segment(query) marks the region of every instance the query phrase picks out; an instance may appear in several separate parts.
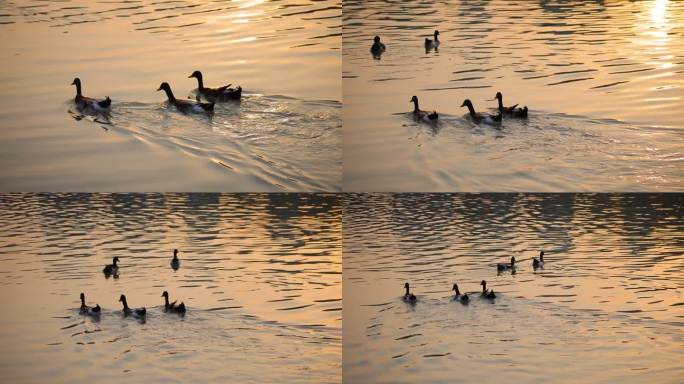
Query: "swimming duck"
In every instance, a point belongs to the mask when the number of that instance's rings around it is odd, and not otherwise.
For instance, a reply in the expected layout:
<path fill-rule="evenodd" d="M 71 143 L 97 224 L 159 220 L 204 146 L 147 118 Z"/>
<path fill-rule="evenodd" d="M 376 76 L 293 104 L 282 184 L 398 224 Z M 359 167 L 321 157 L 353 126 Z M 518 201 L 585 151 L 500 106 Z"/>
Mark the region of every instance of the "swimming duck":
<path fill-rule="evenodd" d="M 168 295 L 169 297 L 168 291 L 164 291 L 162 295 L 165 299 L 165 311 L 170 312 L 179 313 L 183 313 L 187 312 L 183 301 L 177 307 L 176 305 L 176 301 L 169 303 Z"/>
<path fill-rule="evenodd" d="M 493 290 L 487 291 L 486 286 L 486 281 L 484 280 L 481 281 L 482 289 L 481 297 L 488 299 L 494 299 L 497 297 L 496 296 Z"/>
<path fill-rule="evenodd" d="M 439 32 L 440 31 L 435 30 L 433 36 L 434 36 L 434 40 L 428 39 L 430 38 L 425 38 L 425 43 L 424 41 L 425 48 L 426 50 L 435 49 L 439 47 L 440 41 L 438 40 Z"/>
<path fill-rule="evenodd" d="M 79 78 L 75 78 L 71 84 L 76 86 L 76 95 L 74 99 L 74 102 L 77 108 L 82 111 L 84 110 L 88 110 L 96 112 L 106 113 L 110 111 L 111 107 L 111 100 L 108 96 L 103 100 L 98 100 L 84 96 L 82 94 L 81 81 Z"/>
<path fill-rule="evenodd" d="M 458 285 L 455 283 L 454 282 L 452 289 L 455 293 L 454 300 L 460 301 L 463 303 L 467 303 L 469 300 L 467 293 L 461 294 L 459 290 Z"/>
<path fill-rule="evenodd" d="M 482 123 L 494 125 L 499 123 L 502 121 L 502 117 L 501 113 L 496 115 L 492 115 L 481 113 L 476 113 L 472 103 L 469 99 L 465 99 L 460 107 L 467 107 L 469 111 L 469 116 L 472 121 L 477 124 Z"/>
<path fill-rule="evenodd" d="M 242 89 L 239 85 L 237 88 L 230 88 L 231 84 L 226 85 L 218 88 L 205 88 L 203 85 L 203 80 L 202 73 L 196 69 L 188 78 L 196 77 L 198 84 L 197 94 L 202 97 L 211 102 L 235 100 L 240 100 Z"/>
<path fill-rule="evenodd" d="M 415 303 L 417 300 L 416 296 L 413 294 L 409 292 L 409 284 L 407 281 L 404 286 L 406 290 L 406 292 L 404 296 L 403 295 L 403 300 L 410 303 Z"/>
<path fill-rule="evenodd" d="M 502 92 L 497 92 L 495 97 L 498 101 L 498 107 L 499 113 L 505 116 L 510 117 L 524 118 L 528 116 L 528 110 L 527 106 L 520 108 L 515 108 L 519 105 L 517 104 L 507 107 L 503 107 L 502 96 Z"/>
<path fill-rule="evenodd" d="M 533 267 L 534 269 L 543 268 L 544 260 L 543 261 L 544 252 L 542 251 L 540 251 L 539 259 L 535 258 L 533 258 Z"/>
<path fill-rule="evenodd" d="M 118 257 L 114 257 L 113 259 L 113 263 L 111 264 L 107 264 L 103 269 L 103 273 L 107 275 L 115 274 L 118 272 L 118 268 L 117 263 L 119 261 Z"/>
<path fill-rule="evenodd" d="M 208 103 L 195 102 L 187 100 L 180 100 L 176 99 L 172 92 L 169 83 L 163 82 L 156 91 L 164 90 L 167 95 L 169 103 L 173 105 L 180 111 L 184 113 L 212 113 L 214 109 L 214 102 Z"/>
<path fill-rule="evenodd" d="M 386 49 L 385 45 L 380 41 L 380 37 L 375 35 L 374 39 L 374 43 L 370 49 L 370 51 L 375 58 L 379 58 L 385 51 Z"/>
<path fill-rule="evenodd" d="M 179 268 L 180 264 L 180 262 L 177 256 L 178 252 L 178 249 L 174 249 L 174 254 L 172 259 L 171 264 L 172 269 L 176 270 Z"/>
<path fill-rule="evenodd" d="M 84 293 L 80 293 L 81 304 L 80 309 L 80 313 L 83 314 L 92 316 L 96 316 L 100 315 L 101 311 L 99 304 L 98 305 L 97 303 L 95 307 L 88 307 L 85 303 L 85 297 Z"/>
<path fill-rule="evenodd" d="M 123 303 L 123 311 L 124 315 L 133 315 L 133 316 L 138 318 L 142 318 L 146 316 L 146 308 L 144 307 L 139 308 L 134 310 L 129 308 L 127 302 L 125 295 L 121 294 L 119 301 Z"/>
<path fill-rule="evenodd" d="M 503 271 L 510 270 L 514 270 L 516 269 L 515 262 L 515 257 L 512 256 L 510 260 L 510 264 L 497 264 L 497 271 L 501 272 Z"/>
<path fill-rule="evenodd" d="M 414 103 L 414 107 L 413 114 L 414 118 L 418 120 L 423 120 L 427 121 L 432 122 L 436 121 L 438 119 L 438 115 L 436 111 L 430 113 L 419 109 L 419 104 L 417 96 L 414 95 L 410 101 Z"/>

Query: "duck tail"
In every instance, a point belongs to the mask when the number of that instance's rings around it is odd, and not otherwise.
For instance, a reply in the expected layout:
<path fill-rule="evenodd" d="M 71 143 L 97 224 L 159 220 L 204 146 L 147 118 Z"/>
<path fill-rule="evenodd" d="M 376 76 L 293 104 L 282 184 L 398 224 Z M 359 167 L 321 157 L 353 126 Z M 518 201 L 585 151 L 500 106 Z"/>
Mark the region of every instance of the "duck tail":
<path fill-rule="evenodd" d="M 107 96 L 106 99 L 98 102 L 98 105 L 103 108 L 108 108 L 111 104 L 111 100 L 109 96 Z"/>

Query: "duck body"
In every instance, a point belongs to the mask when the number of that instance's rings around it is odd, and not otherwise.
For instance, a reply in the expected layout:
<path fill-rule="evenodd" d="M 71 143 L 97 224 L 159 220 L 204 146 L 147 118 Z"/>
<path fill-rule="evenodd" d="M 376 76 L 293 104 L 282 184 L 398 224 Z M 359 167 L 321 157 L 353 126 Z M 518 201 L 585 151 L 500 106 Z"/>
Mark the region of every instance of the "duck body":
<path fill-rule="evenodd" d="M 434 40 L 427 38 L 425 38 L 424 45 L 426 50 L 435 49 L 439 47 L 440 42 L 438 38 L 439 34 L 439 31 L 435 30 L 433 34 Z"/>
<path fill-rule="evenodd" d="M 184 313 L 186 312 L 186 308 L 184 302 L 182 302 L 178 305 L 176 305 L 176 301 L 170 303 L 168 298 L 169 296 L 167 291 L 164 291 L 161 296 L 165 298 L 165 312 L 180 313 Z"/>
<path fill-rule="evenodd" d="M 76 95 L 74 99 L 74 103 L 79 111 L 84 111 L 100 113 L 109 113 L 111 110 L 111 100 L 108 96 L 102 100 L 98 100 L 93 98 L 87 97 L 82 95 L 82 87 L 80 78 L 75 78 L 71 85 L 76 85 Z"/>
<path fill-rule="evenodd" d="M 453 284 L 452 290 L 455 291 L 454 301 L 455 300 L 465 304 L 469 302 L 469 297 L 467 293 L 461 294 L 460 292 L 457 284 Z"/>
<path fill-rule="evenodd" d="M 198 82 L 197 94 L 201 97 L 210 102 L 216 102 L 241 100 L 242 88 L 239 86 L 233 88 L 230 84 L 217 88 L 212 88 L 204 87 L 203 82 L 203 77 L 201 71 L 195 71 L 188 77 L 190 78 L 195 77 Z"/>
<path fill-rule="evenodd" d="M 125 295 L 122 294 L 119 301 L 122 302 L 123 306 L 123 312 L 124 316 L 128 316 L 130 315 L 137 318 L 141 319 L 145 318 L 146 314 L 146 308 L 144 307 L 133 309 L 129 308 L 127 302 Z"/>
<path fill-rule="evenodd" d="M 467 116 L 470 120 L 476 124 L 482 123 L 492 125 L 497 125 L 501 123 L 502 119 L 501 113 L 494 115 L 487 114 L 483 113 L 478 113 L 476 112 L 472 103 L 468 98 L 462 103 L 461 107 L 468 107 L 469 113 Z"/>
<path fill-rule="evenodd" d="M 539 259 L 535 258 L 533 258 L 533 268 L 536 269 L 543 268 L 544 262 L 543 258 L 544 254 L 543 250 L 542 252 L 541 250 L 540 253 Z"/>
<path fill-rule="evenodd" d="M 169 104 L 173 105 L 177 110 L 183 113 L 208 114 L 213 113 L 215 102 L 206 103 L 196 102 L 188 100 L 179 100 L 175 98 L 169 84 L 164 81 L 159 87 L 157 91 L 163 90 L 166 92 Z"/>
<path fill-rule="evenodd" d="M 410 102 L 414 102 L 414 109 L 412 113 L 414 118 L 418 121 L 431 122 L 436 122 L 438 119 L 438 114 L 436 111 L 430 112 L 424 111 L 419 109 L 419 104 L 417 96 L 413 96 Z"/>
<path fill-rule="evenodd" d="M 118 257 L 114 257 L 113 259 L 113 263 L 111 264 L 107 264 L 103 269 L 103 273 L 107 275 L 115 274 L 117 273 L 119 268 L 118 267 L 117 262 L 119 261 Z"/>
<path fill-rule="evenodd" d="M 412 304 L 417 302 L 417 298 L 414 294 L 410 293 L 409 288 L 409 284 L 407 283 L 406 282 L 404 287 L 406 291 L 403 297 L 403 299 L 405 302 L 412 303 Z"/>
<path fill-rule="evenodd" d="M 80 296 L 81 304 L 80 309 L 80 313 L 84 315 L 93 316 L 99 316 L 101 312 L 101 309 L 98 303 L 94 307 L 90 307 L 85 304 L 85 297 L 84 293 L 81 293 Z"/>
<path fill-rule="evenodd" d="M 498 102 L 498 108 L 499 114 L 507 117 L 520 118 L 526 118 L 528 115 L 528 110 L 527 106 L 522 108 L 518 108 L 518 103 L 512 106 L 506 107 L 504 106 L 502 101 L 503 97 L 501 92 L 497 92 L 495 98 Z"/>
<path fill-rule="evenodd" d="M 516 268 L 515 263 L 515 259 L 516 258 L 512 257 L 511 258 L 510 264 L 497 264 L 497 271 L 500 272 L 506 271 L 509 270 L 515 270 Z"/>
<path fill-rule="evenodd" d="M 489 292 L 486 287 L 486 281 L 482 279 L 481 284 L 483 288 L 482 289 L 481 297 L 485 299 L 494 299 L 497 297 L 496 296 L 493 290 L 489 290 Z"/>
<path fill-rule="evenodd" d="M 178 252 L 178 249 L 174 249 L 174 254 L 170 264 L 173 270 L 177 270 L 180 266 L 180 262 L 177 256 Z"/>
<path fill-rule="evenodd" d="M 380 37 L 379 36 L 375 36 L 373 45 L 371 46 L 370 51 L 374 57 L 379 58 L 382 53 L 384 53 L 386 49 L 385 45 L 380 41 Z"/>

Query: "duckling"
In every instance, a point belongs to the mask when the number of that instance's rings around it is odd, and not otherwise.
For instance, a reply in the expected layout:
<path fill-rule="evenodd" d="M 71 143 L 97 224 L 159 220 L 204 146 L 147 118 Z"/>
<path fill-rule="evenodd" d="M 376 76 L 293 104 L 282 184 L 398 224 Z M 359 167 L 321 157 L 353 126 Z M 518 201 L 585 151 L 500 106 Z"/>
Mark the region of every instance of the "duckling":
<path fill-rule="evenodd" d="M 178 249 L 174 249 L 174 254 L 172 259 L 171 264 L 172 269 L 177 270 L 180 266 L 180 262 L 177 256 L 178 252 Z"/>
<path fill-rule="evenodd" d="M 454 282 L 452 289 L 455 293 L 454 299 L 463 303 L 467 303 L 469 301 L 469 297 L 467 293 L 461 294 L 459 290 L 458 285 Z"/>
<path fill-rule="evenodd" d="M 213 113 L 214 107 L 215 102 L 207 103 L 194 102 L 186 100 L 180 100 L 176 99 L 172 92 L 169 83 L 163 82 L 156 91 L 164 90 L 167 95 L 169 103 L 173 105 L 180 111 L 184 113 Z"/>
<path fill-rule="evenodd" d="M 519 105 L 517 104 L 507 107 L 503 107 L 502 97 L 502 93 L 497 91 L 495 98 L 498 102 L 498 109 L 499 113 L 503 115 L 508 117 L 525 118 L 528 114 L 528 109 L 526 105 L 524 108 L 515 108 Z"/>
<path fill-rule="evenodd" d="M 181 302 L 177 307 L 176 305 L 176 301 L 169 303 L 168 295 L 169 297 L 168 291 L 164 291 L 162 295 L 165 299 L 165 311 L 169 312 L 180 313 L 184 313 L 186 312 L 186 308 L 184 302 Z"/>
<path fill-rule="evenodd" d="M 534 269 L 543 268 L 544 262 L 543 258 L 544 254 L 544 252 L 542 251 L 540 251 L 539 259 L 535 258 L 533 258 L 533 267 Z"/>
<path fill-rule="evenodd" d="M 494 299 L 497 297 L 496 296 L 493 290 L 491 290 L 488 292 L 486 288 L 486 281 L 484 280 L 481 281 L 482 289 L 483 289 L 481 295 L 482 298 L 490 299 Z"/>
<path fill-rule="evenodd" d="M 111 108 L 111 100 L 108 96 L 103 100 L 98 100 L 84 96 L 82 95 L 81 82 L 80 78 L 75 78 L 71 84 L 76 86 L 76 95 L 74 99 L 74 102 L 77 108 L 81 111 L 86 110 L 94 112 L 106 113 L 110 112 Z"/>
<path fill-rule="evenodd" d="M 374 43 L 370 49 L 370 51 L 374 57 L 374 58 L 379 59 L 381 55 L 385 52 L 386 48 L 384 44 L 380 41 L 380 37 L 375 35 L 374 39 Z"/>
<path fill-rule="evenodd" d="M 403 300 L 410 303 L 415 303 L 417 300 L 416 296 L 413 294 L 409 292 L 409 284 L 407 281 L 404 286 L 406 290 L 406 292 L 404 296 L 403 295 Z"/>
<path fill-rule="evenodd" d="M 107 264 L 103 269 L 103 273 L 106 275 L 116 274 L 118 271 L 118 267 L 117 262 L 119 261 L 118 257 L 114 257 L 113 259 L 113 263 L 111 264 Z"/>
<path fill-rule="evenodd" d="M 123 302 L 123 312 L 125 316 L 129 315 L 133 315 L 135 317 L 140 318 L 144 318 L 146 315 L 146 308 L 144 307 L 139 308 L 135 309 L 130 309 L 128 306 L 126 298 L 124 294 L 123 293 L 120 297 L 119 302 Z"/>
<path fill-rule="evenodd" d="M 419 109 L 419 104 L 417 96 L 414 95 L 410 101 L 414 103 L 413 117 L 417 120 L 423 120 L 429 122 L 433 122 L 438 119 L 438 115 L 436 111 L 430 113 Z"/>
<path fill-rule="evenodd" d="M 500 272 L 508 270 L 514 270 L 516 269 L 515 262 L 515 258 L 513 255 L 510 260 L 510 264 L 497 264 L 497 271 Z"/>
<path fill-rule="evenodd" d="M 231 84 L 226 85 L 218 88 L 205 88 L 203 85 L 203 80 L 202 73 L 196 69 L 188 78 L 196 78 L 198 82 L 198 87 L 197 92 L 198 96 L 204 97 L 207 101 L 214 102 L 234 100 L 240 100 L 242 91 L 242 89 L 239 85 L 237 88 L 230 88 Z"/>
<path fill-rule="evenodd" d="M 85 303 L 85 297 L 84 293 L 80 293 L 81 306 L 80 307 L 80 313 L 85 315 L 94 316 L 99 316 L 101 312 L 101 309 L 98 303 L 95 307 L 88 307 Z"/>
<path fill-rule="evenodd" d="M 428 50 L 433 49 L 437 49 L 439 46 L 440 42 L 438 38 L 439 34 L 439 31 L 435 30 L 433 36 L 434 36 L 434 40 L 428 39 L 430 38 L 425 38 L 425 43 L 424 41 L 425 49 Z"/>
<path fill-rule="evenodd" d="M 496 115 L 492 115 L 481 113 L 476 113 L 472 103 L 468 98 L 462 103 L 461 107 L 467 107 L 469 111 L 469 116 L 472 121 L 476 124 L 483 123 L 493 125 L 498 124 L 502 121 L 502 117 L 501 113 Z"/>

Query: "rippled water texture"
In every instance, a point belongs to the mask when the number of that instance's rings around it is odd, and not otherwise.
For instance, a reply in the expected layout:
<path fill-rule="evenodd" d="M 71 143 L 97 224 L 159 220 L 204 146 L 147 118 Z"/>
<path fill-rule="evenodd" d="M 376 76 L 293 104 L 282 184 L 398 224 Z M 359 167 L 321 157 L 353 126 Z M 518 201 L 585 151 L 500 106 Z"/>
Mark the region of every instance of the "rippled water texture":
<path fill-rule="evenodd" d="M 341 187 L 341 2 L 332 1 L 294 2 L 231 1 L 82 1 L 54 2 L 26 0 L 0 2 L 0 58 L 3 68 L 0 78 L 0 183 L 3 190 L 34 191 L 245 191 L 338 191 Z M 243 86 L 243 102 L 217 105 L 214 118 L 184 116 L 163 106 L 166 96 L 156 91 L 162 81 L 169 82 L 177 98 L 190 97 L 198 82 L 189 76 L 195 69 L 203 71 L 205 86 L 215 87 L 229 83 Z M 76 88 L 70 85 L 74 77 L 81 77 L 84 95 L 98 98 L 111 97 L 113 111 L 109 124 L 99 124 L 91 118 L 76 121 L 69 112 Z"/>
<path fill-rule="evenodd" d="M 340 383 L 341 365 L 341 201 L 331 195 L 102 194 L 0 194 L 0 305 L 4 310 L 0 323 L 0 381 L 6 383 L 50 382 L 54 383 L 131 381 L 160 383 L 181 382 L 283 382 Z M 147 306 L 147 322 L 122 318 L 118 298 L 124 292 L 131 307 Z M 189 310 L 184 317 L 164 313 L 160 294 L 167 289 L 172 300 L 184 301 Z M 100 303 L 103 313 L 98 322 L 78 314 L 80 291 L 85 293 L 88 304 Z M 106 278 L 101 271 L 114 255 L 120 258 L 119 278 Z M 173 248 L 180 248 L 180 268 L 176 272 L 169 266 Z"/>
<path fill-rule="evenodd" d="M 684 375 L 684 253 L 684 225 L 681 219 L 684 207 L 683 195 L 517 195 L 513 194 L 493 195 L 348 195 L 344 205 L 344 279 L 343 378 L 347 383 L 486 382 L 544 383 L 565 382 L 620 383 L 679 383 Z M 520 262 L 515 275 L 508 272 L 497 275 L 495 263 L 506 263 L 512 255 Z M 469 306 L 452 300 L 452 283 L 472 295 Z M 480 281 L 485 279 L 498 296 L 493 302 L 479 298 Z M 408 281 L 419 300 L 414 306 L 403 302 L 403 284 Z M 534 272 L 530 259 L 545 250 L 545 268 Z"/>
<path fill-rule="evenodd" d="M 344 149 L 345 189 L 353 191 L 659 191 L 683 190 L 684 118 L 684 2 L 655 0 L 634 2 L 528 1 L 455 1 L 441 2 L 345 1 L 343 15 Z M 505 121 L 501 129 L 475 126 L 461 117 L 468 111 L 460 106 L 466 97 L 472 100 L 477 111 L 488 111 L 496 105 L 492 98 L 501 90 L 506 105 L 527 105 L 531 110 L 528 122 Z M 404 113 L 412 110 L 411 95 L 418 95 L 422 109 L 440 112 L 439 125 L 416 124 Z M 388 49 L 378 61 L 368 52 L 374 35 L 380 35 Z M 436 30 L 441 31 L 439 52 L 426 52 L 422 42 Z"/>

